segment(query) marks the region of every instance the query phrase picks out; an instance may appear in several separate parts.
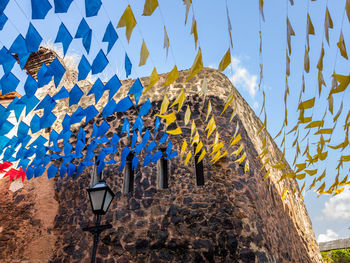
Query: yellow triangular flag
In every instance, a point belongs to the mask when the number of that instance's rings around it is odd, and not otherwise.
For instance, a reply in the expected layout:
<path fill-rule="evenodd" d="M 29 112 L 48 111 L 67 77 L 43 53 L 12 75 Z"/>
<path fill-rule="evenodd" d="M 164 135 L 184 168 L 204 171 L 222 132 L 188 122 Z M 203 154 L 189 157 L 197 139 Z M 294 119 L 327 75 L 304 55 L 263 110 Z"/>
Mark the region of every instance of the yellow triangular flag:
<path fill-rule="evenodd" d="M 307 47 L 305 46 L 304 62 L 304 68 L 305 72 L 307 72 L 308 74 L 310 67 L 309 52 Z"/>
<path fill-rule="evenodd" d="M 170 44 L 169 39 L 165 26 L 164 27 L 164 41 L 163 48 L 166 48 L 166 57 L 168 57 L 168 52 Z"/>
<path fill-rule="evenodd" d="M 324 53 L 325 55 L 323 44 L 322 45 L 319 61 L 318 59 L 318 62 L 317 67 L 319 70 L 320 71 L 324 70 L 323 69 L 323 63 Z M 303 91 L 305 91 L 304 89 Z"/>
<path fill-rule="evenodd" d="M 191 115 L 191 112 L 189 107 L 187 104 L 187 108 L 185 113 L 184 120 L 185 125 L 187 125 L 189 123 Z"/>
<path fill-rule="evenodd" d="M 187 139 L 184 139 L 181 149 L 180 153 L 181 157 L 182 158 L 187 148 L 188 144 L 186 140 Z"/>
<path fill-rule="evenodd" d="M 218 70 L 220 71 L 224 71 L 229 64 L 231 63 L 231 59 L 230 48 L 229 48 L 223 57 L 219 65 L 219 66 Z"/>
<path fill-rule="evenodd" d="M 265 21 L 264 15 L 263 8 L 264 3 L 263 0 L 259 0 L 259 9 L 262 20 Z"/>
<path fill-rule="evenodd" d="M 208 89 L 207 85 L 207 81 L 205 77 L 204 80 L 202 82 L 201 88 L 201 92 L 203 95 L 203 103 L 204 103 L 207 93 Z"/>
<path fill-rule="evenodd" d="M 171 113 L 166 115 L 163 115 L 157 114 L 155 115 L 166 120 L 166 124 L 167 126 L 174 122 L 176 120 L 176 116 L 174 112 Z"/>
<path fill-rule="evenodd" d="M 231 146 L 235 145 L 237 143 L 241 140 L 241 134 L 239 133 L 232 141 L 230 145 Z"/>
<path fill-rule="evenodd" d="M 188 14 L 191 4 L 191 0 L 184 0 L 184 2 L 186 5 L 186 10 L 185 21 L 185 25 L 187 22 Z"/>
<path fill-rule="evenodd" d="M 315 97 L 313 98 L 308 100 L 300 103 L 298 107 L 299 110 L 303 109 L 305 109 L 303 110 L 308 109 L 313 107 L 315 102 Z"/>
<path fill-rule="evenodd" d="M 134 15 L 130 6 L 131 5 L 128 5 L 120 19 L 118 23 L 117 28 L 124 27 L 126 27 L 126 35 L 128 42 L 129 42 L 132 32 L 137 23 L 135 19 Z"/>
<path fill-rule="evenodd" d="M 221 116 L 225 111 L 231 103 L 233 100 L 235 96 L 233 87 L 231 91 L 231 92 L 227 98 L 224 108 L 220 115 Z"/>
<path fill-rule="evenodd" d="M 197 145 L 195 151 L 195 155 L 200 152 L 201 148 L 202 150 L 203 144 L 201 140 Z"/>
<path fill-rule="evenodd" d="M 212 133 L 216 128 L 216 126 L 215 121 L 213 116 L 212 116 L 205 130 L 208 130 L 207 138 L 209 138 Z"/>
<path fill-rule="evenodd" d="M 196 131 L 196 126 L 194 120 L 192 121 L 191 130 L 191 139 L 192 141 L 192 136 L 193 136 L 195 129 Z"/>
<path fill-rule="evenodd" d="M 230 155 L 231 155 L 235 154 L 235 156 L 238 156 L 243 149 L 243 144 L 241 144 L 238 149 L 231 153 Z"/>
<path fill-rule="evenodd" d="M 322 84 L 324 86 L 326 86 L 326 84 L 323 77 L 322 71 L 319 70 L 318 73 L 318 83 L 319 97 L 321 94 L 322 88 Z"/>
<path fill-rule="evenodd" d="M 187 77 L 186 82 L 188 81 L 201 71 L 203 67 L 203 65 L 201 49 L 200 46 L 196 57 L 193 64 Z"/>
<path fill-rule="evenodd" d="M 167 111 L 169 103 L 169 100 L 166 94 L 165 93 L 161 106 L 160 114 L 163 114 Z"/>
<path fill-rule="evenodd" d="M 307 15 L 307 33 L 313 35 L 315 34 L 314 27 L 311 20 L 309 13 Z"/>
<path fill-rule="evenodd" d="M 249 160 L 247 160 L 244 167 L 244 172 L 247 173 L 249 172 Z"/>
<path fill-rule="evenodd" d="M 175 101 L 174 101 L 170 107 L 170 108 L 176 105 L 178 105 L 178 111 L 177 109 L 178 113 L 182 107 L 183 104 L 185 99 L 185 93 L 183 87 L 179 95 Z"/>
<path fill-rule="evenodd" d="M 288 17 L 287 18 L 287 41 L 288 45 L 289 55 L 291 54 L 291 36 L 295 36 L 295 33 L 292 27 Z"/>
<path fill-rule="evenodd" d="M 350 23 L 350 0 L 346 0 L 346 6 L 345 7 L 347 15 L 349 21 Z"/>
<path fill-rule="evenodd" d="M 350 82 L 350 76 L 344 75 L 335 74 L 335 78 L 339 83 L 339 85 L 334 85 L 334 86 L 331 91 L 331 94 L 337 93 L 345 91 L 345 89 L 349 86 Z"/>
<path fill-rule="evenodd" d="M 156 8 L 158 7 L 158 1 L 156 0 L 145 0 L 144 8 L 143 13 L 142 15 L 145 16 L 151 16 Z"/>
<path fill-rule="evenodd" d="M 281 194 L 281 199 L 284 200 L 286 198 L 288 189 L 286 187 Z"/>
<path fill-rule="evenodd" d="M 235 161 L 236 162 L 240 163 L 239 164 L 243 162 L 246 157 L 246 153 L 244 152 L 240 158 Z"/>
<path fill-rule="evenodd" d="M 197 161 L 197 163 L 201 162 L 205 155 L 206 155 L 206 151 L 207 150 L 203 149 L 200 156 L 199 157 Z"/>
<path fill-rule="evenodd" d="M 149 52 L 145 43 L 144 40 L 143 40 L 140 53 L 140 59 L 139 66 L 145 65 L 148 57 L 149 56 Z"/>
<path fill-rule="evenodd" d="M 175 128 L 177 129 L 171 130 L 170 130 L 165 131 L 169 134 L 173 135 L 177 135 L 182 134 L 182 131 L 180 127 Z"/>
<path fill-rule="evenodd" d="M 159 80 L 159 76 L 157 72 L 155 66 L 154 68 L 151 75 L 149 79 L 149 83 L 145 91 L 144 90 L 144 94 L 148 92 L 150 88 L 152 88 Z"/>
<path fill-rule="evenodd" d="M 325 20 L 324 26 L 325 32 L 325 37 L 328 43 L 329 46 L 329 28 L 333 28 L 333 22 L 330 15 L 328 8 L 329 7 L 326 7 Z"/>
<path fill-rule="evenodd" d="M 340 35 L 339 42 L 337 44 L 338 47 L 342 56 L 346 59 L 348 59 L 346 48 L 344 40 L 343 34 L 342 31 Z"/>
<path fill-rule="evenodd" d="M 212 110 L 211 102 L 209 99 L 208 105 L 206 117 L 206 120 L 204 121 L 207 121 L 210 114 L 211 114 Z"/>
<path fill-rule="evenodd" d="M 194 15 L 192 21 L 191 34 L 195 35 L 194 36 L 195 45 L 195 49 L 197 49 L 198 35 L 197 30 L 197 26 L 196 21 Z"/>
<path fill-rule="evenodd" d="M 166 81 L 164 82 L 163 86 L 168 86 L 174 82 L 179 76 L 178 70 L 176 65 L 175 65 L 171 72 L 168 73 Z"/>
<path fill-rule="evenodd" d="M 184 164 L 185 164 L 186 166 L 189 161 L 192 155 L 191 151 L 189 151 L 186 157 Z"/>
<path fill-rule="evenodd" d="M 196 133 L 191 144 L 192 147 L 195 143 L 199 143 L 199 134 L 197 130 Z"/>

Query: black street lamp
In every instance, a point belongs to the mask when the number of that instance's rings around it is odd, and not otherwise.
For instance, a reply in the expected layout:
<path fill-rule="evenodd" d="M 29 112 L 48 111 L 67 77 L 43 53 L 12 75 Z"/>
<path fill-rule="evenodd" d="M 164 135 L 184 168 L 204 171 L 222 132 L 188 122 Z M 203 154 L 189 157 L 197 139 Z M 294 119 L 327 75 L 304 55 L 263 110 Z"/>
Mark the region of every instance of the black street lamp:
<path fill-rule="evenodd" d="M 98 240 L 99 242 L 99 235 L 103 230 L 111 228 L 112 224 L 100 225 L 101 215 L 107 214 L 106 213 L 114 197 L 113 191 L 108 187 L 104 180 L 100 180 L 99 182 L 87 189 L 89 196 L 92 209 L 95 216 L 95 226 L 91 227 L 87 227 L 83 228 L 83 231 L 88 231 L 94 235 L 94 241 L 92 254 L 91 258 L 91 262 L 93 263 L 95 262 Z"/>

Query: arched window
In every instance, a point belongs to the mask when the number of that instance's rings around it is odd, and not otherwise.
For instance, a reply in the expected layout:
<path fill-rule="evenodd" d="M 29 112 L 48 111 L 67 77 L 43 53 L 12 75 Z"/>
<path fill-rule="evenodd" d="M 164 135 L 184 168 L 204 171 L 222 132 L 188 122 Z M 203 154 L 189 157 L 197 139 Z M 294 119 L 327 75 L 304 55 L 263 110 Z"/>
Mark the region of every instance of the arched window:
<path fill-rule="evenodd" d="M 196 182 L 197 186 L 201 186 L 204 185 L 204 173 L 203 160 L 202 160 L 198 163 L 199 158 L 201 153 L 201 150 L 199 153 L 195 154 L 194 158 L 195 160 L 195 166 Z M 194 144 L 194 152 L 195 150 L 198 144 Z"/>
<path fill-rule="evenodd" d="M 132 193 L 134 189 L 134 171 L 132 168 L 132 162 L 134 155 L 133 153 L 129 153 L 129 154 L 126 159 L 126 162 L 124 174 L 124 194 Z"/>
<path fill-rule="evenodd" d="M 168 188 L 168 182 L 169 172 L 168 161 L 169 160 L 165 159 L 164 154 L 166 149 L 161 149 L 163 154 L 163 156 L 159 159 L 158 164 L 158 182 L 158 186 L 160 189 L 164 189 Z"/>

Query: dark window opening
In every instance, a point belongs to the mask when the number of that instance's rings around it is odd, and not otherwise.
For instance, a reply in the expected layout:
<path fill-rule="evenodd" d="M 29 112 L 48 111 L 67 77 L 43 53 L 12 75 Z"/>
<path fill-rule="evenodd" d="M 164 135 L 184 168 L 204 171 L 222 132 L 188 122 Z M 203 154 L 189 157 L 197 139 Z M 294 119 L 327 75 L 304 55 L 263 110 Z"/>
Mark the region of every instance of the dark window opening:
<path fill-rule="evenodd" d="M 168 179 L 169 175 L 168 168 L 168 160 L 164 158 L 165 150 L 166 149 L 161 149 L 163 154 L 163 155 L 159 160 L 159 175 L 158 184 L 160 189 L 164 189 L 168 188 Z"/>
<path fill-rule="evenodd" d="M 204 171 L 203 160 L 202 160 L 198 163 L 199 158 L 201 153 L 201 150 L 199 153 L 195 154 L 194 158 L 195 160 L 195 166 L 196 182 L 197 186 L 200 186 L 204 185 Z M 198 144 L 194 144 L 194 152 L 195 150 Z"/>
<path fill-rule="evenodd" d="M 132 193 L 134 189 L 134 171 L 132 168 L 132 162 L 134 155 L 133 153 L 129 153 L 129 154 L 126 159 L 126 163 L 124 177 L 124 194 Z"/>

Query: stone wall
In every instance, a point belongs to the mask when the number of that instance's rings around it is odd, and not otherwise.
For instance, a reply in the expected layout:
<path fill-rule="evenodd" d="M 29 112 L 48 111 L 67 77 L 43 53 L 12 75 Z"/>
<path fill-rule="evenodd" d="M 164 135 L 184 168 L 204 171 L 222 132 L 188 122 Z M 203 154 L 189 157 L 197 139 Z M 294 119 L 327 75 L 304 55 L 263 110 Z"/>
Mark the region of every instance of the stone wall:
<path fill-rule="evenodd" d="M 321 257 L 304 203 L 298 194 L 292 195 L 293 189 L 298 188 L 296 181 L 289 179 L 278 183 L 281 173 L 273 172 L 268 180 L 263 180 L 264 171 L 258 157 L 263 139 L 255 134 L 262 124 L 249 106 L 235 89 L 236 97 L 230 108 L 223 116 L 219 117 L 227 96 L 233 87 L 229 80 L 223 74 L 211 69 L 204 69 L 194 78 L 188 82 L 184 82 L 188 71 L 182 71 L 178 80 L 169 87 L 162 87 L 166 74 L 160 75 L 160 81 L 149 92 L 153 104 L 152 111 L 144 119 L 144 131 L 147 126 L 151 131 L 154 126 L 155 116 L 165 93 L 173 100 L 183 87 L 188 95 L 184 106 L 189 105 L 201 135 L 204 135 L 206 106 L 199 94 L 201 84 L 204 78 L 208 81 L 208 96 L 211 100 L 217 126 L 222 139 L 229 141 L 238 125 L 246 153 L 250 163 L 250 173 L 244 173 L 244 166 L 234 162 L 236 158 L 232 156 L 226 156 L 218 164 L 212 165 L 207 156 L 203 159 L 204 164 L 205 186 L 196 186 L 194 164 L 193 159 L 187 167 L 179 158 L 170 160 L 169 181 L 169 189 L 158 189 L 157 184 L 158 171 L 156 163 L 146 167 L 139 167 L 135 177 L 135 188 L 133 194 L 122 195 L 123 171 L 119 171 L 119 165 L 108 165 L 103 176 L 116 194 L 116 197 L 103 221 L 113 224 L 113 228 L 102 233 L 98 253 L 97 262 L 266 262 L 322 262 Z M 82 232 L 82 228 L 92 224 L 93 218 L 85 189 L 90 185 L 91 169 L 87 168 L 84 173 L 77 178 L 57 178 L 50 180 L 55 183 L 47 190 L 51 199 L 57 202 L 57 210 L 48 207 L 42 211 L 57 211 L 54 221 L 28 228 L 28 238 L 22 234 L 22 228 L 13 229 L 11 239 L 7 239 L 8 233 L 0 232 L 0 258 L 28 260 L 35 262 L 89 262 L 90 253 L 92 246 L 92 237 L 90 233 Z M 49 253 L 34 261 L 32 257 L 8 248 L 14 245 L 9 241 L 15 239 L 24 252 L 28 239 L 35 240 L 35 235 L 45 237 L 52 235 L 55 244 Z M 138 108 L 133 108 L 125 114 L 118 113 L 105 119 L 112 126 L 107 135 L 110 139 L 114 132 L 120 134 L 123 117 L 127 116 L 132 126 L 138 112 Z M 28 190 L 20 189 L 26 194 L 23 200 L 16 201 L 16 197 L 6 198 L 2 204 L 15 210 L 29 203 L 39 203 Z M 177 114 L 177 124 L 182 127 L 183 135 L 170 137 L 178 152 L 184 137 L 188 138 L 191 127 L 184 127 L 184 110 Z M 60 100 L 54 111 L 60 121 L 67 112 L 73 112 L 77 106 L 68 107 L 68 100 Z M 24 224 L 29 227 L 30 221 L 37 217 L 35 206 L 27 206 L 29 218 L 23 219 L 21 214 L 14 225 Z M 281 158 L 281 152 L 269 136 L 270 158 L 274 162 Z M 132 84 L 133 80 L 125 80 L 121 88 L 115 96 L 116 100 L 124 97 Z M 69 71 L 64 80 L 64 84 L 67 89 L 71 88 L 75 81 L 76 73 Z M 91 133 L 93 121 L 98 125 L 104 120 L 99 116 L 87 124 L 81 124 L 88 133 L 87 139 Z M 80 103 L 83 108 L 95 103 L 93 96 L 85 96 Z M 131 142 L 124 136 L 118 146 L 119 152 L 115 157 L 117 161 L 124 146 Z M 281 200 L 280 195 L 284 186 L 289 189 L 286 199 Z M 91 84 L 86 81 L 78 83 L 86 92 Z M 107 96 L 103 96 L 96 107 L 100 110 L 106 101 Z M 228 121 L 233 109 L 238 113 L 232 122 Z M 32 183 L 34 189 L 40 189 L 40 185 L 37 178 Z M 45 91 L 50 94 L 55 91 L 51 83 Z M 147 86 L 149 78 L 141 78 L 142 85 Z M 58 120 L 53 127 L 60 132 L 60 125 Z M 209 145 L 212 139 L 203 141 L 204 145 Z M 140 103 L 144 101 L 147 96 L 142 96 Z M 142 151 L 139 163 L 143 162 Z M 158 140 L 163 132 L 158 132 Z M 74 135 L 70 142 L 74 145 Z M 1 244 L 5 244 L 5 249 L 1 249 Z M 9 225 L 5 225 L 6 232 Z"/>

